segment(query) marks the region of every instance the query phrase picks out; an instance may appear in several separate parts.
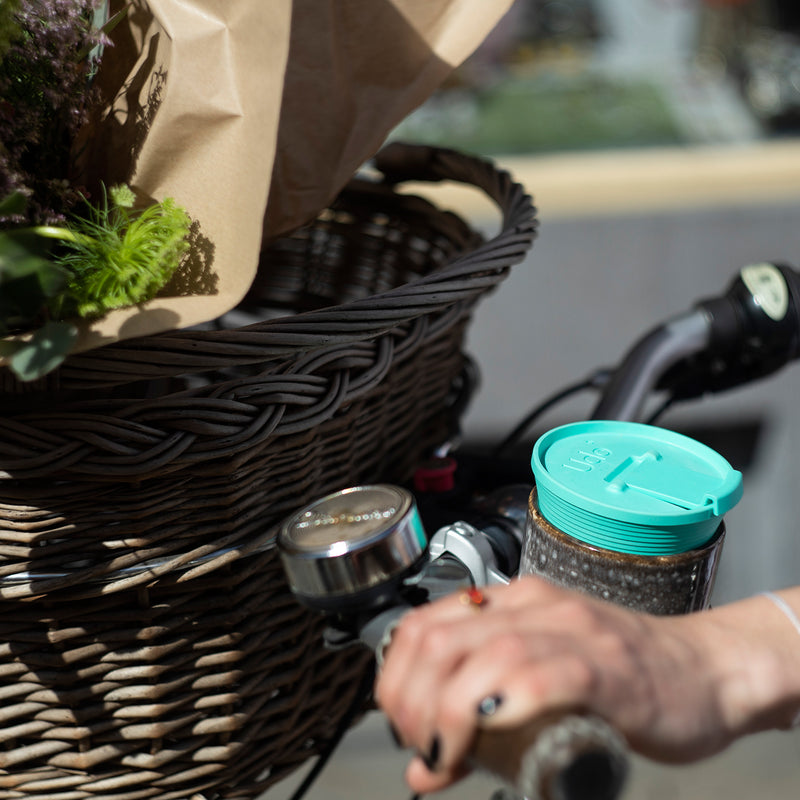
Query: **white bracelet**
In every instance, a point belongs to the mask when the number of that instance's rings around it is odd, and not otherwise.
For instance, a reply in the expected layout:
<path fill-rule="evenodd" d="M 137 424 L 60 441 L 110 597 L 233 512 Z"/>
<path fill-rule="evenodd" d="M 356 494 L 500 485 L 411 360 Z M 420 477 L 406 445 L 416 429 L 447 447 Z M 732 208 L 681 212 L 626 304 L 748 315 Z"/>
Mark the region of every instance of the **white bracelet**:
<path fill-rule="evenodd" d="M 800 619 L 790 605 L 780 596 L 770 591 L 765 591 L 760 594 L 769 599 L 785 616 L 791 623 L 800 636 Z M 800 709 L 793 718 L 791 724 L 793 728 L 800 727 Z"/>

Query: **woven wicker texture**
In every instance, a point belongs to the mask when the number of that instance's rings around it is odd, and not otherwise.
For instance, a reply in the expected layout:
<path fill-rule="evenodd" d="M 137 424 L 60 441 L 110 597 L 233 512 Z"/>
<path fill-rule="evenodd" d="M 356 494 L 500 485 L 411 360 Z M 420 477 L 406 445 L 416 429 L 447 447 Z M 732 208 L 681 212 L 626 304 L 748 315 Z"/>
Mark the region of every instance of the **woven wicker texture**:
<path fill-rule="evenodd" d="M 324 747 L 356 696 L 369 656 L 360 650 L 331 654 L 321 646 L 322 621 L 297 605 L 287 589 L 273 545 L 274 527 L 289 512 L 327 492 L 362 482 L 409 480 L 415 467 L 457 425 L 464 361 L 462 341 L 474 305 L 523 258 L 535 235 L 534 209 L 523 189 L 489 162 L 442 150 L 394 145 L 376 159 L 385 181 L 354 181 L 316 222 L 267 248 L 257 281 L 237 314 L 264 321 L 230 329 L 225 319 L 205 330 L 187 330 L 124 342 L 75 356 L 38 385 L 20 385 L 4 373 L 0 438 L 0 797 L 58 800 L 158 798 L 252 798 Z M 486 243 L 457 216 L 395 189 L 396 181 L 452 179 L 474 185 L 496 201 L 503 214 L 502 231 Z"/>

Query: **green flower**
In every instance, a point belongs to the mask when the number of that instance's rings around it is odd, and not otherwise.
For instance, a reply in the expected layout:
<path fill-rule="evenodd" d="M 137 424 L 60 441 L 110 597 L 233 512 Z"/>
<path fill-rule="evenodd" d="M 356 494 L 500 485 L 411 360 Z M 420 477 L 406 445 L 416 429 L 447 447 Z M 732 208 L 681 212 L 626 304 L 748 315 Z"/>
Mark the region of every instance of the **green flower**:
<path fill-rule="evenodd" d="M 64 235 L 64 247 L 56 262 L 71 274 L 65 292 L 53 309 L 55 317 L 63 319 L 67 317 L 96 318 L 114 309 L 140 304 L 150 300 L 168 281 L 179 265 L 189 246 L 187 240 L 191 222 L 185 211 L 170 198 L 139 211 L 133 209 L 134 195 L 128 186 L 111 187 L 99 207 L 88 206 L 88 215 L 67 224 L 69 233 Z"/>
<path fill-rule="evenodd" d="M 33 331 L 33 336 L 0 341 L 0 355 L 9 359 L 9 366 L 23 381 L 37 378 L 61 364 L 75 340 L 77 330 L 70 320 L 77 318 L 97 318 L 114 309 L 141 304 L 153 298 L 171 278 L 189 248 L 188 238 L 191 222 L 186 212 L 170 198 L 140 210 L 134 209 L 135 195 L 127 185 L 111 187 L 97 208 L 88 203 L 86 217 L 77 217 L 64 226 L 44 226 L 0 232 L 0 337 Z M 25 198 L 15 193 L 0 201 L 0 213 L 17 213 L 24 209 Z"/>

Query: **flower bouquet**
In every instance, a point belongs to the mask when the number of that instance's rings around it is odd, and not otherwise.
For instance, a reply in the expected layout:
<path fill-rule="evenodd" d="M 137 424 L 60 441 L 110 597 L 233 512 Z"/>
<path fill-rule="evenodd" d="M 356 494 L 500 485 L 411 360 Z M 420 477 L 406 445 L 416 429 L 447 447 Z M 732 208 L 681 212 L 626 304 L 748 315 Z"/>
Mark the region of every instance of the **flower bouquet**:
<path fill-rule="evenodd" d="M 96 198 L 78 181 L 75 165 L 79 137 L 100 97 L 94 81 L 109 34 L 128 11 L 126 6 L 110 19 L 106 4 L 95 6 L 91 0 L 9 0 L 0 10 L 0 203 L 0 335 L 31 334 L 0 340 L 0 355 L 7 357 L 9 366 L 21 380 L 35 379 L 55 368 L 72 348 L 78 333 L 74 320 L 96 320 L 111 310 L 150 301 L 172 276 L 188 248 L 190 217 L 170 198 L 140 208 L 129 186 L 101 186 L 102 194 Z"/>
<path fill-rule="evenodd" d="M 0 6 L 0 363 L 23 380 L 35 379 L 59 365 L 69 353 L 213 319 L 236 305 L 255 275 L 274 148 L 262 146 L 262 137 L 275 138 L 286 57 L 289 3 L 281 3 L 286 20 L 277 45 L 258 55 L 254 47 L 275 38 L 268 14 L 255 2 L 237 4 L 236 9 L 215 0 L 5 0 Z M 257 79 L 269 75 L 260 92 Z"/>
<path fill-rule="evenodd" d="M 313 219 L 334 197 L 403 117 L 426 98 L 499 19 L 511 0 L 490 4 L 472 0 L 441 0 L 426 4 L 403 0 L 365 6 L 359 3 L 320 4 L 311 0 L 120 0 L 4 0 L 0 6 L 0 364 L 28 381 L 56 367 L 67 355 L 114 342 L 208 322 L 237 306 L 257 275 L 261 245 Z"/>

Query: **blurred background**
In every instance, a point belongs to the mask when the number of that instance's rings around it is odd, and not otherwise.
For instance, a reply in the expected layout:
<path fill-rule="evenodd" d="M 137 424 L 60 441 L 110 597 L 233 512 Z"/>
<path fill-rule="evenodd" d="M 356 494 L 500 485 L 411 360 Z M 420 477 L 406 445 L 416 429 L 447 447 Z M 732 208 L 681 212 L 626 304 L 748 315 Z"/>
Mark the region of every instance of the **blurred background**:
<path fill-rule="evenodd" d="M 498 442 L 534 404 L 600 366 L 613 366 L 638 336 L 702 298 L 721 294 L 743 265 L 768 260 L 800 266 L 800 4 L 795 0 L 520 0 L 476 54 L 433 97 L 394 132 L 393 138 L 438 144 L 493 157 L 529 189 L 539 208 L 541 233 L 529 257 L 476 311 L 468 344 L 482 371 L 482 384 L 464 422 L 464 446 L 479 450 Z M 728 533 L 713 601 L 715 605 L 764 590 L 800 583 L 800 363 L 757 384 L 671 409 L 660 422 L 714 446 L 745 474 L 745 498 L 726 518 Z M 777 733 L 751 737 L 720 756 L 692 767 L 663 767 L 637 759 L 625 800 L 793 800 L 800 792 L 800 733 Z M 407 755 L 394 749 L 378 713 L 356 726 L 308 796 L 308 800 L 364 800 L 408 797 L 401 778 Z M 492 209 L 469 192 L 444 186 L 437 198 L 491 233 L 498 223 Z M 516 450 L 523 466 L 535 438 L 548 427 L 585 417 L 595 399 L 587 394 L 553 409 Z M 478 776 L 441 796 L 445 800 L 488 800 L 496 783 Z M 269 793 L 270 800 L 288 798 L 300 775 Z"/>
<path fill-rule="evenodd" d="M 438 144 L 493 157 L 530 191 L 539 209 L 541 231 L 528 259 L 476 311 L 468 344 L 482 372 L 482 384 L 465 420 L 463 434 L 470 447 L 497 443 L 535 403 L 601 366 L 613 366 L 641 334 L 704 298 L 721 294 L 744 264 L 771 260 L 800 266 L 800 3 L 790 0 L 519 0 L 484 44 L 439 92 L 400 125 L 393 138 Z M 708 442 L 745 473 L 745 499 L 728 517 L 729 533 L 715 596 L 719 602 L 800 582 L 800 499 L 800 368 L 799 364 L 761 382 L 671 409 L 660 421 Z M 490 232 L 498 225 L 492 209 L 470 193 L 449 186 L 435 196 Z M 596 399 L 588 395 L 556 407 L 520 444 L 522 461 L 539 434 L 553 425 L 584 418 Z"/>
<path fill-rule="evenodd" d="M 397 136 L 478 152 L 531 154 L 592 149 L 752 141 L 767 136 L 790 135 L 800 127 L 800 7 L 792 0 L 519 0 L 471 59 L 459 69 L 437 95 L 400 125 Z"/>

